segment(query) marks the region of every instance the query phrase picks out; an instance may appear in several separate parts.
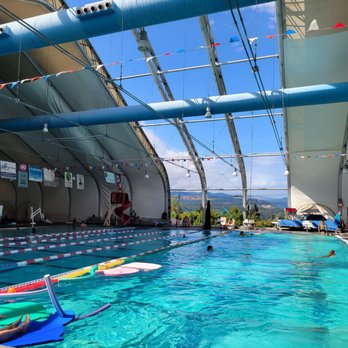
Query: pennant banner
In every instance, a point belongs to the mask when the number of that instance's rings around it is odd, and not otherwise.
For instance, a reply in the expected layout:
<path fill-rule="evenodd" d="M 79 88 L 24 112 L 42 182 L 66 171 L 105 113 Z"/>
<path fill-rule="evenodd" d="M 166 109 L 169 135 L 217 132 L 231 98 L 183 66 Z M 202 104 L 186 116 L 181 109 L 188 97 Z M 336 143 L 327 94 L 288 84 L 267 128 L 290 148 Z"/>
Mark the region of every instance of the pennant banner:
<path fill-rule="evenodd" d="M 121 61 L 117 61 L 106 64 L 98 64 L 90 66 L 86 66 L 81 68 L 69 70 L 62 71 L 57 73 L 41 76 L 37 76 L 30 78 L 26 78 L 22 80 L 14 81 L 0 84 L 0 90 L 7 86 L 7 87 L 11 89 L 15 88 L 18 84 L 22 84 L 36 81 L 42 79 L 46 80 L 51 77 L 58 77 L 65 74 L 73 73 L 81 71 L 86 69 L 98 71 L 104 67 L 111 67 L 131 62 L 144 61 L 148 62 L 155 58 L 173 56 L 171 55 L 184 53 L 202 49 L 207 49 L 217 47 L 226 44 L 231 44 L 236 43 L 241 41 L 238 36 L 231 36 L 228 42 L 216 42 L 209 45 L 200 45 L 197 47 L 189 49 L 181 49 L 171 52 L 165 52 L 161 54 L 144 58 L 138 58 L 128 59 Z M 320 30 L 333 30 L 340 29 L 348 27 L 345 23 L 339 22 L 332 26 L 327 28 L 319 28 L 318 24 L 316 19 L 313 19 L 308 28 L 307 31 L 308 32 Z M 252 44 L 257 41 L 261 39 L 272 39 L 279 36 L 290 36 L 297 33 L 295 29 L 288 29 L 285 33 L 281 34 L 271 34 L 264 37 L 251 37 L 247 40 Z"/>

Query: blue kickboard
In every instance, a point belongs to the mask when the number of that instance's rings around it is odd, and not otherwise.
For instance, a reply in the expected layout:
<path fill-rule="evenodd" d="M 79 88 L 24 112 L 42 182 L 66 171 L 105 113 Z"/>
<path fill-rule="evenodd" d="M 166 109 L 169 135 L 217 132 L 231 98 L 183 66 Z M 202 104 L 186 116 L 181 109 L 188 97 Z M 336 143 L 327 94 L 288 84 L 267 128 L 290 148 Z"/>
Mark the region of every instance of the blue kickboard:
<path fill-rule="evenodd" d="M 288 220 L 282 219 L 284 220 L 279 220 L 278 225 L 279 227 L 294 228 L 302 228 L 302 221 L 300 220 Z"/>
<path fill-rule="evenodd" d="M 75 314 L 71 311 L 66 311 L 66 317 L 62 317 L 57 313 L 49 316 L 47 320 L 38 322 L 33 320 L 29 324 L 27 330 L 25 334 L 15 339 L 5 342 L 4 343 L 13 347 L 19 347 L 32 345 L 45 343 L 63 340 L 64 326 L 68 324 L 74 320 Z"/>

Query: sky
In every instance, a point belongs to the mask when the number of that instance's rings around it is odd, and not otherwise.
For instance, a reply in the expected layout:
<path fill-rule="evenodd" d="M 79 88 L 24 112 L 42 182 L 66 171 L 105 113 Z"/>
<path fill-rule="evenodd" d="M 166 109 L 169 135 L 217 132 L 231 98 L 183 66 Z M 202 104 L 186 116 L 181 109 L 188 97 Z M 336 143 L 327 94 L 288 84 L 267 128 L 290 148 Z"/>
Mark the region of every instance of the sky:
<path fill-rule="evenodd" d="M 244 158 L 247 172 L 247 179 L 250 196 L 270 196 L 287 197 L 287 178 L 284 174 L 285 166 L 281 156 L 259 156 L 267 154 L 279 154 L 279 149 L 268 117 L 236 119 L 235 124 L 237 130 L 242 153 L 255 156 Z M 232 176 L 233 166 L 239 167 L 233 157 L 234 151 L 227 126 L 225 121 L 213 121 L 225 115 L 213 115 L 210 122 L 186 123 L 189 133 L 200 142 L 195 142 L 196 149 L 203 162 L 209 191 L 222 190 L 226 193 L 241 194 L 241 176 Z M 198 47 L 205 45 L 198 18 L 183 20 L 146 27 L 146 31 L 163 70 L 174 69 L 209 64 L 207 49 Z M 143 127 L 144 131 L 160 157 L 169 160 L 164 162 L 168 173 L 172 190 L 201 190 L 199 178 L 176 129 L 172 125 Z M 265 37 L 269 35 L 277 35 L 277 27 L 275 11 L 275 2 L 248 7 L 241 10 L 248 38 L 257 37 L 252 46 L 257 56 L 274 55 L 278 54 L 278 37 L 271 39 Z M 175 99 L 187 99 L 219 95 L 211 69 L 205 68 L 196 70 L 189 70 L 166 74 L 167 81 Z M 125 78 L 117 82 L 134 95 L 145 103 L 151 103 L 163 101 L 152 76 L 128 79 L 125 77 L 149 72 L 145 60 L 137 60 L 107 68 L 113 78 Z M 221 43 L 216 48 L 220 63 L 247 58 L 240 40 L 230 44 L 230 37 L 239 36 L 230 11 L 208 15 L 215 42 Z M 104 64 L 122 60 L 134 60 L 143 57 L 137 46 L 131 30 L 90 39 Z M 222 65 L 223 76 L 228 94 L 259 91 L 254 76 L 248 63 Z M 258 61 L 259 71 L 266 90 L 281 89 L 279 61 L 278 57 Z M 284 144 L 282 116 L 275 116 L 276 126 Z M 71 7 L 84 5 L 91 2 L 78 0 L 67 0 L 67 4 Z M 264 114 L 265 111 L 232 114 L 236 116 Z M 142 125 L 164 123 L 163 120 L 141 122 Z M 205 119 L 203 115 L 184 119 L 188 121 Z M 125 96 L 128 105 L 136 105 L 137 101 Z M 227 156 L 228 165 L 218 157 Z M 168 52 L 176 53 L 169 56 L 163 55 Z M 283 190 L 259 190 L 264 189 L 285 189 Z M 282 110 L 271 110 L 276 114 Z M 191 176 L 186 176 L 189 169 Z M 202 148 L 201 143 L 207 145 Z"/>

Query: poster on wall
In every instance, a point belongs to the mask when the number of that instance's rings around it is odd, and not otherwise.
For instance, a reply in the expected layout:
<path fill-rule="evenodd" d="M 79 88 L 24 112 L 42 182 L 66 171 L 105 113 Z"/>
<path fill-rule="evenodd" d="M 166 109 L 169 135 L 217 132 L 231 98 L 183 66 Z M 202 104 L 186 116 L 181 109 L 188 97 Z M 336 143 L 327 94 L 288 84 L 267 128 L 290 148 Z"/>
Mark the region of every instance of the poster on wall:
<path fill-rule="evenodd" d="M 37 166 L 29 165 L 29 181 L 42 182 L 43 180 L 42 174 L 42 170 L 41 168 Z"/>
<path fill-rule="evenodd" d="M 18 187 L 21 188 L 28 188 L 28 172 L 24 171 L 18 171 Z"/>
<path fill-rule="evenodd" d="M 4 161 L 0 161 L 0 177 L 3 179 L 16 180 L 16 174 L 17 176 L 16 169 L 16 163 L 12 162 Z"/>
<path fill-rule="evenodd" d="M 114 184 L 116 183 L 115 174 L 111 172 L 105 171 L 104 172 L 105 179 L 107 183 Z"/>
<path fill-rule="evenodd" d="M 64 177 L 65 187 L 70 188 L 74 187 L 73 186 L 73 177 L 71 172 L 64 172 Z"/>
<path fill-rule="evenodd" d="M 80 190 L 84 190 L 84 175 L 80 174 L 76 174 L 77 189 Z"/>
<path fill-rule="evenodd" d="M 43 174 L 44 182 L 44 186 L 53 187 L 58 187 L 58 179 L 55 174 L 55 170 L 46 168 L 43 168 Z"/>

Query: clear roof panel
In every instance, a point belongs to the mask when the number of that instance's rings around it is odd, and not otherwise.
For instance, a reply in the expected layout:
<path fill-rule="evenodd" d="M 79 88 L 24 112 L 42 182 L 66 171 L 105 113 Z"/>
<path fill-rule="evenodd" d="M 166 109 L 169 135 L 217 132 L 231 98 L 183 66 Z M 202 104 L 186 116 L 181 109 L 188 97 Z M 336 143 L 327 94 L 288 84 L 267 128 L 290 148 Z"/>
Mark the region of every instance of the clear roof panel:
<path fill-rule="evenodd" d="M 175 69 L 182 71 L 165 73 L 166 79 L 175 99 L 186 99 L 219 95 L 212 69 L 204 66 L 209 64 L 209 57 L 200 26 L 198 18 L 192 18 L 145 28 L 163 72 Z M 266 114 L 265 109 L 253 113 L 249 112 L 233 114 L 241 148 L 246 166 L 248 187 L 252 189 L 267 188 L 286 188 L 286 178 L 283 174 L 285 168 L 269 117 L 242 118 L 253 115 Z M 226 115 L 214 115 L 208 123 L 203 115 L 199 117 L 188 117 L 183 115 L 187 126 L 204 167 L 207 180 L 208 189 L 241 189 L 240 175 L 232 176 L 233 166 L 238 167 L 228 128 L 225 120 L 218 120 Z M 162 102 L 162 97 L 152 77 L 133 77 L 137 75 L 150 73 L 142 53 L 137 48 L 137 44 L 130 30 L 105 36 L 90 39 L 104 63 L 118 63 L 106 68 L 118 84 L 145 103 Z M 247 58 L 241 41 L 231 42 L 231 38 L 239 37 L 230 11 L 209 15 L 209 21 L 216 46 L 216 50 L 228 94 L 259 91 L 251 66 L 248 62 L 236 63 L 230 62 Z M 275 17 L 275 2 L 241 9 L 248 38 L 256 57 L 275 56 L 256 61 L 264 88 L 268 90 L 280 88 L 277 29 Z M 172 125 L 153 126 L 166 122 L 163 120 L 141 122 L 142 125 L 151 125 L 143 128 L 158 154 L 163 159 L 168 172 L 172 189 L 201 189 L 198 175 L 178 132 Z M 275 116 L 277 130 L 283 139 L 283 129 L 282 116 Z M 124 95 L 128 105 L 135 105 L 139 102 Z M 71 1 L 67 4 L 74 6 L 85 4 L 85 1 Z M 286 195 L 286 191 L 277 191 L 280 196 Z M 282 110 L 271 110 L 279 114 Z M 189 169 L 190 177 L 186 174 Z M 262 190 L 255 193 L 262 194 Z"/>

